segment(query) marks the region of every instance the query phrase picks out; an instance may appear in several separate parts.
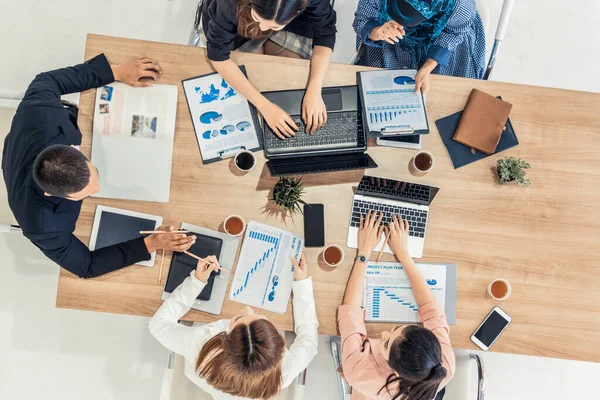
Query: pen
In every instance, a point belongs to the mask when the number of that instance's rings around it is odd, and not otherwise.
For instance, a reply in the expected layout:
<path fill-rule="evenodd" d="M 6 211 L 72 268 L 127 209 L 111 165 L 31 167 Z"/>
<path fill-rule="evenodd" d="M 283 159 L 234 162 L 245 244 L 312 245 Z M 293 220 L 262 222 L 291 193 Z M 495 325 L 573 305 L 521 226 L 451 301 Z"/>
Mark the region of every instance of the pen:
<path fill-rule="evenodd" d="M 140 234 L 156 234 L 173 233 L 188 233 L 190 232 L 185 230 L 182 230 L 178 231 L 140 231 Z"/>
<path fill-rule="evenodd" d="M 193 258 L 199 260 L 197 261 L 202 261 L 207 264 L 211 264 L 210 263 L 203 259 L 187 251 L 184 251 L 183 253 Z M 222 270 L 229 273 L 230 272 L 226 269 L 220 266 L 219 265 L 219 270 Z"/>

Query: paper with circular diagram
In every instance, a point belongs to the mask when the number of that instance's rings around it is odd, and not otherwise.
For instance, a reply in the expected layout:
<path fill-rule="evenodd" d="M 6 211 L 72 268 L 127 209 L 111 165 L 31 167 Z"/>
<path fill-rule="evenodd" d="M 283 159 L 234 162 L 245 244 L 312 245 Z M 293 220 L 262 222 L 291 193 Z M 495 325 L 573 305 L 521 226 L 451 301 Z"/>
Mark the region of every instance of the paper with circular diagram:
<path fill-rule="evenodd" d="M 217 73 L 194 78 L 183 81 L 184 92 L 187 100 L 202 158 L 205 163 L 219 159 L 231 157 L 243 149 L 252 150 L 260 147 L 258 135 L 250 105 L 247 99 L 233 88 Z"/>

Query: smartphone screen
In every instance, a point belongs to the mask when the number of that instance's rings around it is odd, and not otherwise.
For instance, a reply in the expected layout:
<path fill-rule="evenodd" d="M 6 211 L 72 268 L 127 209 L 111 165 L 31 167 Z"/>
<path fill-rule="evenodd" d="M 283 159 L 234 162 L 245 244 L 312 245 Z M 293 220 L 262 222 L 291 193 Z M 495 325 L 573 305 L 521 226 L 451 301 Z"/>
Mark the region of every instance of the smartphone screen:
<path fill-rule="evenodd" d="M 500 334 L 506 327 L 510 322 L 495 310 L 493 310 L 485 321 L 476 332 L 472 335 L 479 340 L 483 344 L 487 347 L 490 347 Z"/>
<path fill-rule="evenodd" d="M 324 206 L 321 204 L 306 204 L 304 207 L 304 229 L 305 247 L 321 247 L 325 245 L 324 222 Z"/>

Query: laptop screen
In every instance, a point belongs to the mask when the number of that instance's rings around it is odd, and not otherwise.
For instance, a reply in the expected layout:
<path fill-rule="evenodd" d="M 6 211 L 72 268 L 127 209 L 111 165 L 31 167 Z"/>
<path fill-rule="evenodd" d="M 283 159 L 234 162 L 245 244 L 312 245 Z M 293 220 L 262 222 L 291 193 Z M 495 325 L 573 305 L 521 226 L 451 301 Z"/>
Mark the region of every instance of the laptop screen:
<path fill-rule="evenodd" d="M 357 189 L 357 194 L 377 197 L 423 205 L 430 205 L 440 188 L 410 182 L 400 181 L 377 177 L 368 176 L 364 176 L 361 181 Z"/>

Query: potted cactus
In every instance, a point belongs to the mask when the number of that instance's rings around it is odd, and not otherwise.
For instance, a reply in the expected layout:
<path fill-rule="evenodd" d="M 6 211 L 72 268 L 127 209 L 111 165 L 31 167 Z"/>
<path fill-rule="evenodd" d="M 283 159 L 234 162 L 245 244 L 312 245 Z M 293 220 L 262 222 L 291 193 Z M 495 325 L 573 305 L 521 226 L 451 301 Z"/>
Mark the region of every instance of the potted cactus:
<path fill-rule="evenodd" d="M 497 161 L 497 167 L 498 183 L 502 185 L 511 182 L 516 185 L 528 186 L 532 183 L 530 179 L 525 179 L 526 172 L 525 170 L 530 168 L 530 164 L 522 159 L 513 157 L 506 157 Z"/>
<path fill-rule="evenodd" d="M 273 189 L 273 201 L 279 208 L 285 211 L 289 211 L 293 215 L 298 212 L 302 212 L 301 205 L 306 204 L 301 198 L 304 188 L 302 178 L 290 177 L 280 177 L 280 180 L 275 185 Z"/>

